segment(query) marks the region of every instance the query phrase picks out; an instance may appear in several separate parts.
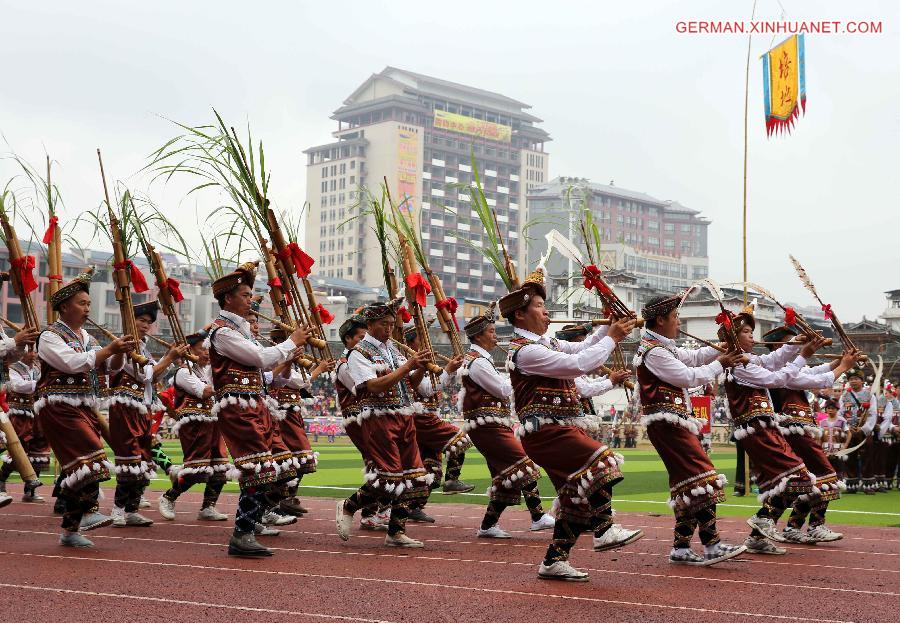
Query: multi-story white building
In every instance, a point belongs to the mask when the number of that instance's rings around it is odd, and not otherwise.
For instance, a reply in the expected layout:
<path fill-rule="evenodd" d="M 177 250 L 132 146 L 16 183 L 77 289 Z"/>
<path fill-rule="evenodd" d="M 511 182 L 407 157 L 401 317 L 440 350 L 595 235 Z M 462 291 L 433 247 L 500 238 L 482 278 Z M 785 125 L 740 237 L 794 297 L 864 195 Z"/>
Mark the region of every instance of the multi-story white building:
<path fill-rule="evenodd" d="M 886 292 L 887 300 L 887 305 L 880 317 L 885 320 L 890 329 L 894 331 L 900 332 L 900 290 L 892 290 Z"/>
<path fill-rule="evenodd" d="M 338 122 L 334 142 L 307 148 L 307 198 L 310 208 L 306 245 L 318 259 L 313 269 L 319 276 L 352 280 L 368 287 L 385 286 L 378 245 L 371 228 L 371 218 L 360 217 L 358 189 L 365 188 L 381 199 L 380 186 L 385 179 L 395 202 L 404 204 L 420 221 L 423 241 L 432 269 L 440 276 L 447 294 L 459 299 L 501 296 L 504 286 L 491 266 L 468 245 L 481 243 L 481 225 L 473 213 L 467 188 L 475 180 L 470 160 L 474 154 L 487 201 L 496 211 L 502 233 L 514 258 L 524 259 L 524 244 L 519 235 L 528 218 L 525 197 L 536 185 L 547 181 L 549 156 L 543 149 L 550 136 L 535 124 L 541 120 L 527 112 L 529 105 L 495 93 L 387 66 L 363 82 L 331 117 Z"/>

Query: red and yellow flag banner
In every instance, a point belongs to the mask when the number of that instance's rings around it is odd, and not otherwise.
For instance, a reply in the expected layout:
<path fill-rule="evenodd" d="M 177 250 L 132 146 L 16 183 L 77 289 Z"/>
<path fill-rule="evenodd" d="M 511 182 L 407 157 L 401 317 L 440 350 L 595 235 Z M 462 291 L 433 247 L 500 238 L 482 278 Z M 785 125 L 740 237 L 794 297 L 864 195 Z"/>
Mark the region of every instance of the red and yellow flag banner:
<path fill-rule="evenodd" d="M 781 132 L 790 132 L 801 110 L 805 113 L 806 101 L 805 78 L 805 59 L 804 34 L 792 36 L 763 55 L 763 71 L 766 131 L 768 136 Z"/>

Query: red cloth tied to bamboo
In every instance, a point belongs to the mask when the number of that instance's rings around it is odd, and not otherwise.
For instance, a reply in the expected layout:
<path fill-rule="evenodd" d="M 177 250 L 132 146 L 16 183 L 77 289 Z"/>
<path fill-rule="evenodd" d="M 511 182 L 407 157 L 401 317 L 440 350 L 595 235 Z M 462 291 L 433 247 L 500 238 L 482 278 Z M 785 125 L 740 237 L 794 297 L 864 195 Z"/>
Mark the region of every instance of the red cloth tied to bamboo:
<path fill-rule="evenodd" d="M 184 298 L 184 297 L 180 289 L 180 282 L 174 278 L 168 277 L 165 284 L 167 290 L 170 294 L 176 303 L 181 302 Z"/>
<path fill-rule="evenodd" d="M 833 317 L 833 313 L 830 304 L 823 304 L 822 307 L 822 311 L 824 312 L 824 316 L 826 320 L 831 320 Z"/>
<path fill-rule="evenodd" d="M 58 216 L 51 216 L 49 220 L 48 226 L 43 238 L 42 241 L 45 244 L 49 244 L 53 241 L 55 230 L 58 225 Z"/>
<path fill-rule="evenodd" d="M 31 255 L 27 255 L 12 259 L 11 262 L 12 267 L 19 272 L 21 282 L 25 295 L 37 289 L 38 285 L 34 278 L 33 271 L 36 266 L 36 262 L 35 257 Z"/>
<path fill-rule="evenodd" d="M 7 395 L 6 391 L 0 391 L 0 408 L 4 413 L 9 412 L 10 409 L 7 402 Z"/>
<path fill-rule="evenodd" d="M 450 314 L 456 329 L 459 330 L 459 326 L 455 314 L 458 308 L 458 303 L 454 297 L 448 297 L 436 303 L 436 309 L 446 309 Z"/>
<path fill-rule="evenodd" d="M 303 278 L 307 277 L 310 273 L 315 260 L 303 251 L 296 242 L 291 242 L 280 251 L 275 254 L 284 263 L 289 271 L 292 267 L 299 277 Z"/>
<path fill-rule="evenodd" d="M 601 278 L 601 270 L 595 265 L 587 265 L 582 268 L 583 283 L 585 288 L 592 291 L 595 288 L 599 289 L 605 286 Z"/>
<path fill-rule="evenodd" d="M 60 284 L 63 280 L 63 276 L 58 274 L 50 274 L 52 275 L 48 275 L 48 281 L 53 281 L 60 282 Z"/>
<path fill-rule="evenodd" d="M 277 276 L 267 282 L 270 288 L 277 288 L 281 291 L 287 305 L 290 306 L 292 305 L 292 300 L 289 292 L 283 288 L 283 283 L 280 278 Z"/>
<path fill-rule="evenodd" d="M 797 321 L 796 311 L 790 307 L 786 307 L 785 310 L 785 326 L 794 326 Z"/>
<path fill-rule="evenodd" d="M 715 322 L 720 325 L 724 325 L 725 327 L 730 329 L 732 326 L 732 320 L 730 315 L 725 311 L 721 311 L 715 318 Z"/>
<path fill-rule="evenodd" d="M 130 275 L 131 282 L 136 293 L 141 293 L 149 290 L 146 280 L 143 274 L 131 259 L 127 259 L 122 262 L 116 262 L 113 266 L 115 270 L 128 270 Z"/>
<path fill-rule="evenodd" d="M 330 312 L 321 304 L 317 304 L 315 308 L 320 320 L 321 320 L 322 324 L 330 324 L 334 320 L 335 316 Z"/>
<path fill-rule="evenodd" d="M 407 276 L 405 280 L 407 286 L 412 290 L 413 290 L 415 302 L 421 307 L 426 306 L 427 302 L 426 297 L 431 291 L 431 286 L 421 273 L 417 272 Z"/>
<path fill-rule="evenodd" d="M 412 320 L 412 316 L 405 306 L 401 306 L 398 310 L 398 314 L 400 319 L 404 324 Z"/>

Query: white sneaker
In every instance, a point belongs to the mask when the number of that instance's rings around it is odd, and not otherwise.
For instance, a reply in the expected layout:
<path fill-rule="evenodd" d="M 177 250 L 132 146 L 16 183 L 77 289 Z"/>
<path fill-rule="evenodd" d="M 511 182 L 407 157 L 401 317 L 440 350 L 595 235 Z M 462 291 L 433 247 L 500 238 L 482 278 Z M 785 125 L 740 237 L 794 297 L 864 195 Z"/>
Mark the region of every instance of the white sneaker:
<path fill-rule="evenodd" d="M 807 532 L 807 537 L 811 539 L 815 542 L 830 542 L 839 540 L 843 538 L 843 534 L 841 533 L 835 532 L 823 524 L 813 528 L 809 528 Z"/>
<path fill-rule="evenodd" d="M 282 515 L 273 511 L 267 511 L 262 518 L 262 523 L 265 525 L 282 526 L 296 523 L 298 517 L 287 515 Z"/>
<path fill-rule="evenodd" d="M 159 512 L 162 517 L 167 520 L 173 520 L 176 518 L 175 507 L 175 502 L 169 499 L 164 495 L 159 498 L 158 507 Z"/>
<path fill-rule="evenodd" d="M 487 529 L 478 529 L 477 534 L 477 538 L 511 539 L 511 535 L 505 531 L 501 529 L 496 525 L 494 525 Z"/>
<path fill-rule="evenodd" d="M 538 576 L 541 579 L 576 582 L 587 582 L 589 579 L 589 575 L 572 567 L 567 561 L 558 561 L 548 566 L 542 562 L 539 567 Z"/>
<path fill-rule="evenodd" d="M 111 513 L 112 521 L 112 525 L 115 527 L 125 527 L 126 525 L 125 513 L 124 509 L 116 506 L 114 506 Z"/>
<path fill-rule="evenodd" d="M 208 506 L 203 508 L 198 512 L 197 519 L 207 521 L 225 521 L 228 519 L 228 515 L 220 512 L 213 506 Z"/>
<path fill-rule="evenodd" d="M 386 534 L 385 545 L 389 547 L 410 548 L 423 548 L 424 544 L 420 541 L 410 538 L 404 532 L 399 532 L 395 535 Z"/>
<path fill-rule="evenodd" d="M 554 517 L 549 514 L 544 513 L 538 521 L 532 521 L 530 529 L 532 531 L 539 531 L 551 529 L 555 528 L 555 521 Z"/>
<path fill-rule="evenodd" d="M 352 523 L 353 515 L 347 515 L 344 511 L 344 500 L 342 500 L 337 502 L 336 509 L 336 526 L 339 537 L 344 541 L 349 540 Z"/>
<path fill-rule="evenodd" d="M 144 496 L 142 494 L 139 504 L 139 508 L 151 508 L 152 506 L 151 502 Z"/>
<path fill-rule="evenodd" d="M 278 536 L 281 532 L 277 529 L 266 526 L 260 523 L 256 523 L 254 526 L 254 531 L 256 535 L 261 536 Z"/>
<path fill-rule="evenodd" d="M 817 542 L 799 529 L 788 526 L 783 529 L 781 536 L 782 536 L 783 542 L 787 542 L 797 544 L 809 544 Z"/>
<path fill-rule="evenodd" d="M 360 521 L 360 529 L 371 531 L 386 531 L 388 528 L 388 524 L 382 521 L 376 516 L 369 516 L 365 517 L 362 517 Z"/>
<path fill-rule="evenodd" d="M 787 549 L 775 545 L 764 537 L 760 537 L 750 536 L 745 540 L 744 544 L 748 553 L 755 554 L 778 555 L 784 555 L 787 553 Z"/>
<path fill-rule="evenodd" d="M 10 504 L 13 500 L 12 496 L 11 496 L 5 492 L 0 492 L 0 508 L 4 507 Z"/>
<path fill-rule="evenodd" d="M 152 525 L 153 521 L 136 512 L 125 513 L 125 526 L 136 527 L 148 527 Z M 118 527 L 122 526 L 118 526 L 114 523 Z"/>
<path fill-rule="evenodd" d="M 593 537 L 593 547 L 594 551 L 604 551 L 618 548 L 631 543 L 643 537 L 645 533 L 641 530 L 632 530 L 626 529 L 618 524 L 614 524 L 599 538 Z"/>
<path fill-rule="evenodd" d="M 747 519 L 747 524 L 761 533 L 767 538 L 779 542 L 784 542 L 785 540 L 783 536 L 778 532 L 775 526 L 775 522 L 770 518 L 765 518 L 754 515 Z"/>
<path fill-rule="evenodd" d="M 746 551 L 746 545 L 732 545 L 720 542 L 713 547 L 711 551 L 705 553 L 703 566 L 710 566 L 735 557 Z"/>

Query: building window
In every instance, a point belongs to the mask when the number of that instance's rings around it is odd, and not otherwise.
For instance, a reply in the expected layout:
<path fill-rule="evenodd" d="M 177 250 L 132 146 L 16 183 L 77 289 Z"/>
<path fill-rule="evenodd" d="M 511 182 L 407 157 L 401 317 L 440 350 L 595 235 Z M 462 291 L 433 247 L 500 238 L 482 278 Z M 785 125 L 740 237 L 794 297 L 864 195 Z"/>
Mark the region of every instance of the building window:
<path fill-rule="evenodd" d="M 658 231 L 659 227 L 658 221 L 650 220 L 647 222 L 647 226 L 649 230 Z"/>
<path fill-rule="evenodd" d="M 672 239 L 665 239 L 664 244 L 665 248 L 668 249 L 674 249 L 675 245 L 675 241 Z"/>
<path fill-rule="evenodd" d="M 682 233 L 691 233 L 693 227 L 689 224 L 682 224 L 681 229 Z"/>
<path fill-rule="evenodd" d="M 665 223 L 664 229 L 665 233 L 674 233 L 675 229 L 675 225 L 672 223 Z"/>

